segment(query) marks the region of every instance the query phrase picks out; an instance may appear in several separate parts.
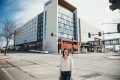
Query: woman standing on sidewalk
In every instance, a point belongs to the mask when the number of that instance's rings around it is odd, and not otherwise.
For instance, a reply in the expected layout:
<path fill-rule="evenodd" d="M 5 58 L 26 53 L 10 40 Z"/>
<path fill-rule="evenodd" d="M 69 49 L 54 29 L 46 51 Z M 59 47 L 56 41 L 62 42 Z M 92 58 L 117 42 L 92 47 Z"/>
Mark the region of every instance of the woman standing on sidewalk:
<path fill-rule="evenodd" d="M 61 77 L 60 75 L 60 80 L 71 80 L 71 79 L 73 76 L 73 69 L 74 71 L 73 66 L 73 61 L 71 57 L 69 56 L 69 52 L 66 48 L 63 52 L 63 55 L 60 61 L 60 71 Z"/>

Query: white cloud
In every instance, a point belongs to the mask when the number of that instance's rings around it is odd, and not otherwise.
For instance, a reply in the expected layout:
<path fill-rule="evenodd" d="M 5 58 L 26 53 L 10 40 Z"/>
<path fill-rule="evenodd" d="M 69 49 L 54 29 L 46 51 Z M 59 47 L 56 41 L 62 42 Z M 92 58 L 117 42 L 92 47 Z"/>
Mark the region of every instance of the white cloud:
<path fill-rule="evenodd" d="M 77 7 L 78 9 L 78 13 L 79 17 L 96 26 L 96 27 L 100 27 L 98 28 L 105 31 L 105 32 L 116 31 L 116 25 L 100 25 L 103 23 L 109 23 L 120 22 L 120 15 L 119 11 L 115 10 L 117 11 L 111 11 L 109 8 L 109 4 L 110 6 L 109 0 L 65 0 L 71 3 Z M 49 0 L 19 0 L 20 4 L 19 2 L 19 5 L 21 9 L 21 11 L 17 12 L 15 16 L 14 17 L 15 21 L 18 21 L 18 24 L 22 24 L 21 23 L 23 24 L 40 13 L 41 12 L 43 11 L 44 3 Z M 110 38 L 114 36 L 112 35 L 110 36 L 107 37 Z M 120 34 L 117 34 L 117 38 L 118 36 L 119 38 Z M 116 37 L 116 34 L 115 35 Z"/>
<path fill-rule="evenodd" d="M 21 11 L 17 12 L 14 17 L 15 21 L 19 22 L 16 24 L 20 25 L 24 24 L 26 22 L 36 16 L 43 11 L 44 3 L 47 1 L 45 0 L 19 0 L 19 4 L 18 4 L 21 9 Z"/>
<path fill-rule="evenodd" d="M 19 7 L 21 10 L 16 13 L 15 14 L 13 18 L 16 23 L 17 21 L 16 25 L 17 23 L 17 27 L 19 27 L 24 24 L 24 23 L 28 21 L 34 17 L 36 16 L 43 11 L 44 3 L 48 0 L 18 0 L 19 3 L 17 7 Z M 4 40 L 2 44 L 4 47 L 6 43 Z M 13 44 L 13 41 L 10 41 L 10 44 Z"/>
<path fill-rule="evenodd" d="M 82 18 L 88 22 L 94 25 L 105 32 L 113 32 L 117 31 L 117 25 L 115 24 L 108 24 L 100 25 L 103 23 L 120 23 L 120 12 L 118 10 L 112 11 L 109 9 L 109 4 L 110 6 L 109 0 L 73 0 L 75 1 L 71 0 L 66 0 L 68 1 L 75 5 L 78 9 L 78 14 L 80 18 Z M 120 34 L 112 34 L 110 35 L 105 35 L 105 38 L 120 38 Z"/>

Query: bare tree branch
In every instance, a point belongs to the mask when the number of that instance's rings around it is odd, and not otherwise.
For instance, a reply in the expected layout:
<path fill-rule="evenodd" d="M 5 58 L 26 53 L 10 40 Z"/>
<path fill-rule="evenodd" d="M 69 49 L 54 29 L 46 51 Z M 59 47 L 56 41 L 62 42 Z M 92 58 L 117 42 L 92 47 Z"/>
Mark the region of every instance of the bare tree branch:
<path fill-rule="evenodd" d="M 11 39 L 13 39 L 15 34 L 14 31 L 16 27 L 15 23 L 13 21 L 9 20 L 5 20 L 4 22 L 3 20 L 3 26 L 2 33 L 0 35 L 5 38 L 6 42 L 5 51 L 5 56 L 7 52 L 8 45 Z"/>

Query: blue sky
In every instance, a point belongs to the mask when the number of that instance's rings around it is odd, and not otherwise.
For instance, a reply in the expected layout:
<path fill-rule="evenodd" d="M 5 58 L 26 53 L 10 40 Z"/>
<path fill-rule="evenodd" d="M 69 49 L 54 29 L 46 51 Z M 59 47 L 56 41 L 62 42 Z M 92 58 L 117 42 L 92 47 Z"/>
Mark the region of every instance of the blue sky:
<path fill-rule="evenodd" d="M 0 20 L 8 19 L 12 18 L 15 13 L 19 10 L 19 7 L 16 5 L 18 4 L 17 0 L 0 0 L 0 11 L 1 9 L 0 14 Z"/>
<path fill-rule="evenodd" d="M 12 19 L 14 15 L 17 11 L 20 11 L 20 7 L 17 5 L 19 0 L 0 0 L 0 29 L 1 31 L 2 23 L 3 21 L 7 19 L 14 20 Z"/>
<path fill-rule="evenodd" d="M 109 4 L 110 6 L 109 0 L 65 0 L 76 6 L 78 10 L 78 16 L 85 21 L 86 21 L 91 24 L 100 29 L 105 31 L 106 32 L 112 32 L 116 31 L 116 25 L 109 25 L 107 24 L 103 25 L 100 24 L 104 23 L 120 23 L 120 12 L 118 10 L 112 11 L 109 9 Z M 19 26 L 23 24 L 43 11 L 44 5 L 45 2 L 49 0 L 0 0 L 0 31 L 1 29 L 1 21 L 6 20 L 4 19 L 9 19 L 15 21 L 18 27 Z M 112 35 L 107 35 L 106 38 L 109 38 L 120 37 L 120 34 L 116 34 Z"/>

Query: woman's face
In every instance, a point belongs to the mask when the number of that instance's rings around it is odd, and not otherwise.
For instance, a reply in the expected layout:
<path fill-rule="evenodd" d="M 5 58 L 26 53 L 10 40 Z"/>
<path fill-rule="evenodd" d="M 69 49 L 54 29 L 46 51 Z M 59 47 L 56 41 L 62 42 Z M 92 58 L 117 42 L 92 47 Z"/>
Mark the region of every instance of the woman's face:
<path fill-rule="evenodd" d="M 64 58 L 67 59 L 68 57 L 68 53 L 69 55 L 68 50 L 65 50 L 64 53 Z"/>

